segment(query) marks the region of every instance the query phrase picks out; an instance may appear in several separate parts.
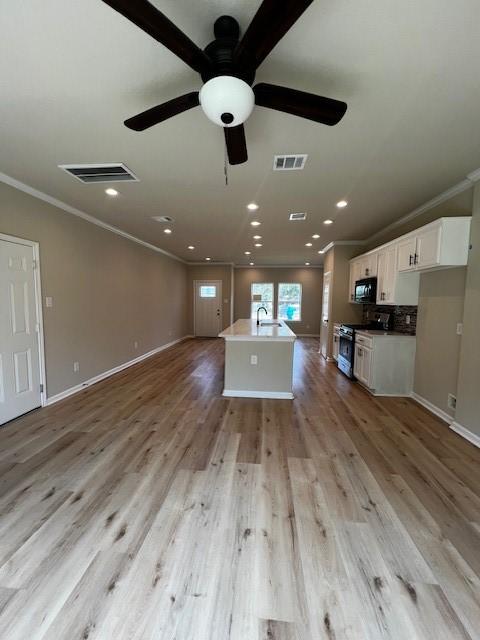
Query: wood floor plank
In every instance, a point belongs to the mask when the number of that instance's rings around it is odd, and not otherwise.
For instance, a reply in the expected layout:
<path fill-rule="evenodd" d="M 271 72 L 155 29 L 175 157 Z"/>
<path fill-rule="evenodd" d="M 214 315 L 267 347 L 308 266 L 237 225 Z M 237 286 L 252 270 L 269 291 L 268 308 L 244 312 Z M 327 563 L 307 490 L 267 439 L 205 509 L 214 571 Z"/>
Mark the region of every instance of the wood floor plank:
<path fill-rule="evenodd" d="M 192 339 L 181 343 L 63 401 L 19 418 L 0 429 L 0 637 L 10 640 L 470 640 L 480 640 L 480 451 L 446 428 L 444 424 L 410 399 L 374 398 L 319 356 L 317 340 L 303 338 L 295 343 L 294 401 L 222 398 L 224 342 L 214 339 Z"/>

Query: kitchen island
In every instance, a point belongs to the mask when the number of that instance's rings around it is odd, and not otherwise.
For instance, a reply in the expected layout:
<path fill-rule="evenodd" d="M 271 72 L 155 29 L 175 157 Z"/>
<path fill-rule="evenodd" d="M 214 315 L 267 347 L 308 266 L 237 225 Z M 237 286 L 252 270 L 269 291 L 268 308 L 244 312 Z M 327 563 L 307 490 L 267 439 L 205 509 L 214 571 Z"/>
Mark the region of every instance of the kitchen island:
<path fill-rule="evenodd" d="M 283 320 L 266 320 L 257 325 L 256 320 L 240 319 L 218 335 L 225 340 L 225 375 L 223 396 L 232 397 L 293 399 L 293 360 L 295 335 Z"/>

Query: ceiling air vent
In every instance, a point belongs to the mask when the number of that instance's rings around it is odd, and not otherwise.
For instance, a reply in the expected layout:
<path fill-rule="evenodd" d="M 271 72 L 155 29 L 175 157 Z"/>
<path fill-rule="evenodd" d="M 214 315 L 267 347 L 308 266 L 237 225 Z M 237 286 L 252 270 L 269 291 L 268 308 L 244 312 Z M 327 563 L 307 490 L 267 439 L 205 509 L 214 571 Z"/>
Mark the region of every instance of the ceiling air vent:
<path fill-rule="evenodd" d="M 78 180 L 84 183 L 106 183 L 132 181 L 138 181 L 138 179 L 124 164 L 118 163 L 109 163 L 105 164 L 63 165 L 58 166 Z"/>
<path fill-rule="evenodd" d="M 173 223 L 174 221 L 174 219 L 172 217 L 168 216 L 152 216 L 152 219 L 158 222 L 163 223 Z"/>
<path fill-rule="evenodd" d="M 305 166 L 306 161 L 308 157 L 308 154 L 291 154 L 289 155 L 275 155 L 274 157 L 273 170 L 278 171 L 282 171 L 303 170 Z"/>
<path fill-rule="evenodd" d="M 290 213 L 289 218 L 290 221 L 302 221 L 306 220 L 306 218 L 307 214 L 304 212 L 297 212 L 295 213 Z"/>

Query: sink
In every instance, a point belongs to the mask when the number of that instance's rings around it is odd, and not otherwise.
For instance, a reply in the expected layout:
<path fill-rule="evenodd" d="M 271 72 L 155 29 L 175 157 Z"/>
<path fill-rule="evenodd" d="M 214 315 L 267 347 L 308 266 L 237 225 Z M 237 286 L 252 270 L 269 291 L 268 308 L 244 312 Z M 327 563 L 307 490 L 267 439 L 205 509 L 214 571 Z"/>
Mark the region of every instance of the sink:
<path fill-rule="evenodd" d="M 277 321 L 262 321 L 260 324 L 260 326 L 281 326 L 281 323 Z"/>

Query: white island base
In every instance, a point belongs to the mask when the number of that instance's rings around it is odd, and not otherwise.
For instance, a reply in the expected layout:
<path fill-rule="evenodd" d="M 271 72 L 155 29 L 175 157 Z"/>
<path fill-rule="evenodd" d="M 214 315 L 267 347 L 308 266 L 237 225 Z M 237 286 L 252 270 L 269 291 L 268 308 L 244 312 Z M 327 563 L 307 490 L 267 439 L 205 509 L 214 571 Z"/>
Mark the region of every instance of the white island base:
<path fill-rule="evenodd" d="M 218 335 L 225 339 L 225 375 L 223 395 L 229 397 L 268 398 L 281 399 L 293 399 L 293 363 L 295 335 L 283 321 L 279 320 L 267 321 L 257 326 L 256 321 L 248 319 L 240 319 Z"/>

